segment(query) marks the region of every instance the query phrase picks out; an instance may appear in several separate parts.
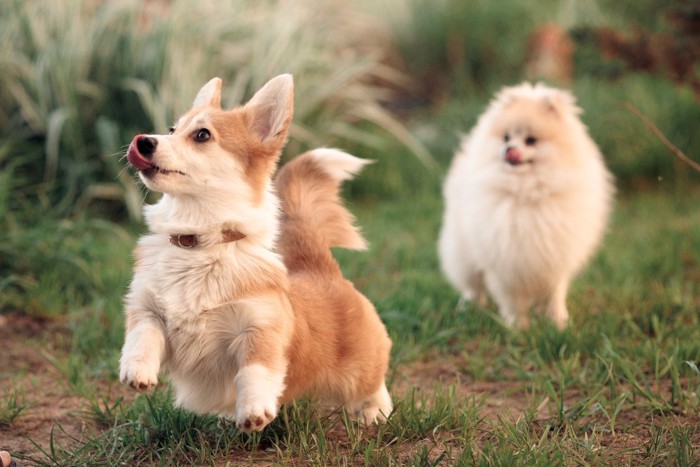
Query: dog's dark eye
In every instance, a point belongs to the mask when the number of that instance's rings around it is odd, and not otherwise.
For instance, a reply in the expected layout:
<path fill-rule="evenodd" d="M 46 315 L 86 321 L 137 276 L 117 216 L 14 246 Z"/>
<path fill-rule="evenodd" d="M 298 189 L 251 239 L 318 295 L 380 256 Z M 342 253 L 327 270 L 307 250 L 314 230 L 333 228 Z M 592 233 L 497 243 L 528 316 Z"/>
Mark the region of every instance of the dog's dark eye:
<path fill-rule="evenodd" d="M 175 127 L 170 127 L 168 131 L 168 134 L 172 135 L 174 133 L 175 129 Z"/>
<path fill-rule="evenodd" d="M 525 140 L 525 144 L 529 146 L 536 144 L 537 140 L 537 138 L 533 136 L 528 136 Z"/>
<path fill-rule="evenodd" d="M 201 129 L 196 132 L 195 137 L 195 141 L 200 142 L 205 142 L 209 140 L 211 136 L 209 130 L 205 129 Z"/>
<path fill-rule="evenodd" d="M 505 134 L 503 138 L 504 142 L 509 142 L 510 138 L 508 134 Z"/>

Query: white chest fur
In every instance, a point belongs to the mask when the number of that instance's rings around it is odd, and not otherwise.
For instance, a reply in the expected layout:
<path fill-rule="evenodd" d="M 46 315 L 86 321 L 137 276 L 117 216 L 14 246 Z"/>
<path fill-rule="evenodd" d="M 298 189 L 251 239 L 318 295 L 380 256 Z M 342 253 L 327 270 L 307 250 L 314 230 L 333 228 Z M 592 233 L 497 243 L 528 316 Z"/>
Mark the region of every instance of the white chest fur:
<path fill-rule="evenodd" d="M 141 310 L 157 318 L 162 324 L 165 352 L 163 360 L 176 389 L 176 404 L 201 413 L 210 412 L 233 415 L 236 398 L 235 377 L 242 365 L 242 356 L 247 355 L 248 333 L 284 319 L 285 307 L 281 292 L 261 289 L 251 294 L 241 293 L 251 282 L 251 278 L 260 277 L 266 268 L 283 270 L 283 266 L 277 255 L 264 248 L 240 242 L 201 249 L 184 249 L 171 245 L 166 236 L 154 234 L 142 237 L 139 242 L 137 267 L 126 302 L 128 310 Z"/>
<path fill-rule="evenodd" d="M 194 321 L 205 310 L 225 302 L 232 292 L 232 287 L 235 283 L 235 272 L 236 254 L 223 248 L 203 249 L 183 249 L 170 244 L 167 237 L 160 235 L 148 235 L 139 241 L 139 253 L 142 257 L 143 266 L 137 270 L 132 285 L 133 292 L 141 289 L 155 297 L 159 309 L 158 312 L 169 325 L 180 327 Z"/>

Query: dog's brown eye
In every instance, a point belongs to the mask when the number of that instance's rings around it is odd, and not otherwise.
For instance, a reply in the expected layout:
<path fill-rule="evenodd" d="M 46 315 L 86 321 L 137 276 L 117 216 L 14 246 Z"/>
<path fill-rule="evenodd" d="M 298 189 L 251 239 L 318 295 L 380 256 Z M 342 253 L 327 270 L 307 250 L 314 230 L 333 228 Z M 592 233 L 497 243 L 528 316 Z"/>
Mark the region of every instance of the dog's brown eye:
<path fill-rule="evenodd" d="M 526 145 L 531 146 L 537 143 L 537 138 L 533 136 L 528 136 L 525 140 Z"/>
<path fill-rule="evenodd" d="M 509 135 L 507 134 L 505 134 L 503 138 L 504 142 L 508 142 L 510 139 Z"/>
<path fill-rule="evenodd" d="M 205 129 L 201 129 L 196 132 L 195 137 L 195 141 L 200 142 L 205 142 L 209 140 L 211 136 L 209 130 Z"/>
<path fill-rule="evenodd" d="M 170 127 L 168 131 L 168 134 L 172 135 L 174 133 L 175 129 L 175 127 Z"/>

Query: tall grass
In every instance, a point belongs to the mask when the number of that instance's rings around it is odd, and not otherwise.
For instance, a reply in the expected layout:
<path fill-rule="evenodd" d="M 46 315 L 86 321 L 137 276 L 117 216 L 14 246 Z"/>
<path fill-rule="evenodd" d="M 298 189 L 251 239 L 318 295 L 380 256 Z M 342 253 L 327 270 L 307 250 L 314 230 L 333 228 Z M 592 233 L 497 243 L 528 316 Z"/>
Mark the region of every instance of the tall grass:
<path fill-rule="evenodd" d="M 433 162 L 423 147 L 381 104 L 390 97 L 390 89 L 405 86 L 404 76 L 383 62 L 387 35 L 385 25 L 343 1 L 318 3 L 237 0 L 192 2 L 60 0 L 53 2 L 10 0 L 0 3 L 0 226 L 4 235 L 0 244 L 0 307 L 21 310 L 37 316 L 57 316 L 93 303 L 105 286 L 93 283 L 103 259 L 92 257 L 91 242 L 105 245 L 104 254 L 129 258 L 121 230 L 88 218 L 95 215 L 109 219 L 139 219 L 145 194 L 126 169 L 121 154 L 136 133 L 165 132 L 176 116 L 188 109 L 198 88 L 215 75 L 224 79 L 223 102 L 227 107 L 240 104 L 272 76 L 286 71 L 295 74 L 295 117 L 287 152 L 293 154 L 312 146 L 342 145 L 376 159 L 388 139 L 409 158 L 420 157 L 419 167 Z"/>
<path fill-rule="evenodd" d="M 296 112 L 287 153 L 292 155 L 308 147 L 338 145 L 386 163 L 382 176 L 370 174 L 367 181 L 385 191 L 412 191 L 416 173 L 435 166 L 432 157 L 447 160 L 457 145 L 457 134 L 468 130 L 496 88 L 523 80 L 528 37 L 542 22 L 557 21 L 576 31 L 580 25 L 620 24 L 643 17 L 640 6 L 631 7 L 629 20 L 620 14 L 624 7 L 590 2 L 580 5 L 570 2 L 421 0 L 374 2 L 324 1 L 315 3 L 236 0 L 192 2 L 187 0 L 164 2 L 61 0 L 54 2 L 9 0 L 0 6 L 0 158 L 21 162 L 12 175 L 23 179 L 22 194 L 42 197 L 52 213 L 64 216 L 90 207 L 103 213 L 139 219 L 144 196 L 119 157 L 135 133 L 164 131 L 178 114 L 186 110 L 198 88 L 214 75 L 224 78 L 223 104 L 232 106 L 242 102 L 276 73 L 290 72 L 296 75 Z M 611 84 L 601 55 L 580 43 L 575 56 L 576 78 L 572 84 L 586 113 L 584 117 L 619 178 L 673 177 L 679 167 L 660 144 L 618 104 L 621 97 L 639 108 L 689 154 L 698 153 L 698 142 L 688 136 L 686 123 L 699 118 L 700 110 L 687 93 L 651 79 L 627 78 Z M 394 91 L 412 89 L 408 103 L 420 102 L 443 115 L 407 130 L 382 104 L 396 101 Z M 420 165 L 402 162 L 417 155 Z M 433 157 L 424 149 L 421 141 L 430 147 Z M 17 210 L 12 197 L 5 201 Z"/>
<path fill-rule="evenodd" d="M 237 0 L 192 2 L 185 0 L 166 2 L 62 0 L 54 2 L 9 0 L 0 5 L 0 130 L 9 145 L 10 156 L 26 158 L 23 173 L 36 191 L 48 197 L 55 213 L 68 214 L 96 199 L 114 199 L 126 207 L 132 218 L 138 218 L 143 197 L 117 157 L 135 133 L 165 131 L 176 116 L 187 109 L 198 88 L 215 75 L 224 78 L 223 103 L 230 106 L 241 103 L 269 78 L 286 71 L 296 76 L 296 113 L 288 150 L 292 153 L 311 146 L 341 144 L 341 140 L 366 149 L 379 140 L 376 129 L 398 138 L 426 163 L 432 161 L 426 151 L 380 103 L 389 97 L 387 89 L 405 85 L 404 76 L 383 62 L 386 48 L 384 26 L 375 19 L 352 8 L 347 1 L 316 3 Z"/>

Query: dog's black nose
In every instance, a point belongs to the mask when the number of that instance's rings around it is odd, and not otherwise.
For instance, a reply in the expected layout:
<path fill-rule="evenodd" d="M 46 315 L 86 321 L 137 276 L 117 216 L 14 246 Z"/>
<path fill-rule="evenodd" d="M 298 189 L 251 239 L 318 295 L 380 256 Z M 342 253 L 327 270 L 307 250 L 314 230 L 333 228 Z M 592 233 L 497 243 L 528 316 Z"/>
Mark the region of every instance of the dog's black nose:
<path fill-rule="evenodd" d="M 156 149 L 158 143 L 156 139 L 148 136 L 144 136 L 139 138 L 137 142 L 137 147 L 140 153 L 144 156 L 148 158 L 152 156 Z"/>

